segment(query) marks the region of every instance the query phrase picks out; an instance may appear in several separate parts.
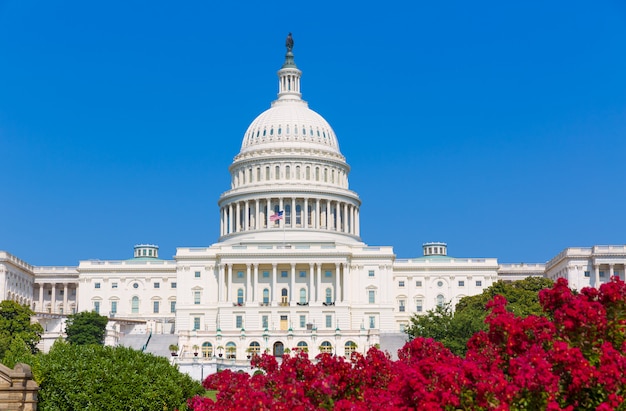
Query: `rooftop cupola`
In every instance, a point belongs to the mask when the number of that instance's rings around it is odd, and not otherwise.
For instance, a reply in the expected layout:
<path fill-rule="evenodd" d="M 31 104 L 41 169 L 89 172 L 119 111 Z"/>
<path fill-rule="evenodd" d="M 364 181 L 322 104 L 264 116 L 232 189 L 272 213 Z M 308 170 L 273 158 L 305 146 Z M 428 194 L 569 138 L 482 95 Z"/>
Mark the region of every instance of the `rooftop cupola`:
<path fill-rule="evenodd" d="M 139 244 L 134 246 L 134 258 L 158 258 L 158 252 L 159 248 L 157 245 L 149 244 Z"/>
<path fill-rule="evenodd" d="M 300 84 L 301 72 L 297 67 L 294 60 L 293 49 L 294 41 L 291 33 L 290 32 L 286 40 L 286 44 L 287 52 L 285 56 L 285 61 L 278 73 L 279 79 L 279 89 L 278 100 L 293 99 L 301 100 Z"/>

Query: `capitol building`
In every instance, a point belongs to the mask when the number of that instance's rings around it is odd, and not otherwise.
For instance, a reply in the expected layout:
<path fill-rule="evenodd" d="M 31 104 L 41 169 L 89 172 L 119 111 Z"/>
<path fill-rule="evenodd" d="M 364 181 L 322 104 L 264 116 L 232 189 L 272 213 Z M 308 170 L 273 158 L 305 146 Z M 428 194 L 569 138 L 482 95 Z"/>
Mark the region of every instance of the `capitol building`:
<path fill-rule="evenodd" d="M 360 239 L 360 197 L 349 185 L 350 167 L 340 149 L 339 140 L 328 122 L 308 106 L 301 93 L 301 72 L 294 61 L 293 44 L 288 38 L 285 60 L 278 72 L 278 95 L 269 108 L 252 121 L 242 139 L 241 148 L 230 166 L 230 187 L 218 198 L 220 229 L 218 242 L 201 248 L 178 248 L 173 259 L 162 259 L 157 245 L 140 244 L 119 260 L 81 260 L 77 266 L 33 266 L 6 251 L 0 251 L 0 297 L 29 305 L 46 331 L 41 348 L 47 350 L 62 333 L 66 314 L 94 310 L 109 317 L 106 343 L 111 345 L 140 342 L 144 349 L 163 340 L 178 346 L 177 357 L 214 361 L 221 358 L 235 364 L 248 364 L 250 354 L 268 352 L 281 357 L 286 350 L 305 349 L 313 356 L 323 351 L 346 356 L 355 351 L 364 352 L 374 344 L 391 350 L 412 316 L 446 303 L 456 304 L 462 297 L 479 294 L 498 280 L 512 281 L 530 276 L 566 277 L 573 288 L 599 285 L 615 275 L 625 279 L 626 244 L 565 249 L 547 263 L 527 264 L 504 264 L 493 258 L 451 258 L 446 242 L 426 242 L 419 257 L 397 258 L 392 246 L 369 246 Z"/>

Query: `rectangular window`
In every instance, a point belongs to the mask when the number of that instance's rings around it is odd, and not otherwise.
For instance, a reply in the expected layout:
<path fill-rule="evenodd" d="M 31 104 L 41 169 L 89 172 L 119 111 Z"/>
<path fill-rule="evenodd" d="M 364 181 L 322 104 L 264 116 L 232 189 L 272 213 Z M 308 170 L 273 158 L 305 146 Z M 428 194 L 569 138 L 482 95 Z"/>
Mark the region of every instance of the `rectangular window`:
<path fill-rule="evenodd" d="M 416 280 L 416 287 L 422 287 L 422 281 L 418 280 L 417 282 Z"/>
<path fill-rule="evenodd" d="M 177 287 L 177 283 L 176 282 L 172 282 L 171 284 L 171 288 L 174 289 L 178 288 Z"/>
<path fill-rule="evenodd" d="M 299 274 L 300 278 L 306 278 L 306 271 L 300 271 Z"/>
<path fill-rule="evenodd" d="M 194 275 L 196 279 L 197 278 L 200 278 L 201 276 L 201 275 L 200 271 L 195 271 Z"/>
<path fill-rule="evenodd" d="M 159 301 L 153 301 L 153 313 L 159 313 Z"/>
<path fill-rule="evenodd" d="M 419 299 L 417 300 L 416 301 L 416 312 L 422 312 L 423 310 L 423 300 Z"/>
<path fill-rule="evenodd" d="M 460 287 L 464 287 L 464 280 L 459 280 L 458 282 L 458 286 Z"/>
<path fill-rule="evenodd" d="M 368 276 L 370 277 L 374 277 L 375 275 L 375 271 L 373 270 L 369 270 L 368 272 Z"/>
<path fill-rule="evenodd" d="M 236 320 L 235 323 L 236 323 L 235 326 L 237 329 L 241 329 L 243 326 L 243 316 L 241 315 L 237 315 L 235 319 Z"/>
<path fill-rule="evenodd" d="M 117 312 L 117 301 L 111 301 L 111 314 L 116 314 Z"/>
<path fill-rule="evenodd" d="M 94 285 L 94 286 L 96 289 L 100 289 L 101 288 L 101 284 L 100 282 L 96 282 Z"/>
<path fill-rule="evenodd" d="M 155 289 L 159 289 L 160 288 L 160 284 L 159 282 L 155 282 L 153 286 L 154 286 Z"/>
<path fill-rule="evenodd" d="M 263 315 L 262 318 L 262 328 L 267 330 L 269 322 L 269 318 L 268 315 Z"/>
<path fill-rule="evenodd" d="M 111 288 L 116 289 L 118 288 L 118 284 L 117 282 L 113 282 L 111 285 Z"/>
<path fill-rule="evenodd" d="M 199 291 L 194 291 L 194 303 L 195 305 L 199 305 L 201 302 L 201 292 Z"/>
<path fill-rule="evenodd" d="M 281 278 L 287 278 L 288 276 L 288 272 L 286 271 L 281 271 Z"/>
<path fill-rule="evenodd" d="M 176 311 L 176 301 L 170 301 L 170 311 L 171 313 L 175 313 Z"/>
<path fill-rule="evenodd" d="M 599 271 L 599 277 L 605 277 L 605 272 L 603 271 Z"/>
<path fill-rule="evenodd" d="M 237 278 L 243 278 L 244 276 L 244 275 L 243 271 L 238 271 L 237 274 Z"/>
<path fill-rule="evenodd" d="M 375 290 L 368 290 L 368 301 L 370 304 L 374 304 L 375 302 Z"/>
<path fill-rule="evenodd" d="M 325 277 L 329 278 L 332 277 L 332 272 L 330 271 L 325 271 Z"/>
<path fill-rule="evenodd" d="M 269 271 L 263 271 L 262 276 L 264 278 L 269 278 Z"/>
<path fill-rule="evenodd" d="M 399 300 L 399 312 L 405 312 L 405 300 Z"/>
<path fill-rule="evenodd" d="M 405 287 L 405 281 L 399 281 L 398 284 L 399 287 Z"/>
<path fill-rule="evenodd" d="M 94 301 L 94 311 L 99 314 L 100 312 L 100 302 L 98 301 Z"/>
<path fill-rule="evenodd" d="M 300 328 L 305 328 L 306 326 L 306 316 L 304 315 L 300 315 L 299 318 Z"/>
<path fill-rule="evenodd" d="M 369 316 L 369 328 L 372 329 L 376 328 L 376 317 L 374 316 Z"/>
<path fill-rule="evenodd" d="M 482 287 L 482 282 L 481 280 L 477 280 L 476 282 L 476 286 L 478 287 Z"/>
<path fill-rule="evenodd" d="M 194 317 L 193 320 L 193 330 L 199 330 L 200 328 L 200 317 Z"/>
<path fill-rule="evenodd" d="M 332 328 L 332 315 L 326 315 L 325 318 L 325 324 L 326 328 Z"/>
<path fill-rule="evenodd" d="M 584 277 L 590 277 L 590 271 L 584 271 Z"/>

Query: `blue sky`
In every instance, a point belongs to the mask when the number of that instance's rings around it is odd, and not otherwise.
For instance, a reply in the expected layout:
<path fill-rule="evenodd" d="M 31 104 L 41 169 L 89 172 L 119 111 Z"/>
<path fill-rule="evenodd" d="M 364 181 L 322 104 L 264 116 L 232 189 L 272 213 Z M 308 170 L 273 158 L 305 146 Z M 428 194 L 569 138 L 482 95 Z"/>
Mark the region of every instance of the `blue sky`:
<path fill-rule="evenodd" d="M 303 72 L 302 95 L 333 127 L 352 170 L 349 183 L 362 198 L 361 223 L 363 241 L 371 245 L 392 245 L 400 259 L 419 256 L 423 241 L 447 241 L 450 255 L 461 257 L 496 257 L 502 262 L 545 262 L 565 247 L 626 243 L 626 4 L 621 1 L 551 1 L 346 2 L 328 1 L 303 2 L 107 1 L 0 1 L 0 247 L 35 265 L 76 265 L 80 259 L 129 259 L 135 243 L 157 243 L 166 259 L 174 255 L 177 247 L 211 245 L 219 236 L 218 196 L 231 185 L 227 167 L 239 150 L 245 128 L 277 95 L 277 72 L 283 60 L 285 35 L 294 32 L 296 62 Z"/>

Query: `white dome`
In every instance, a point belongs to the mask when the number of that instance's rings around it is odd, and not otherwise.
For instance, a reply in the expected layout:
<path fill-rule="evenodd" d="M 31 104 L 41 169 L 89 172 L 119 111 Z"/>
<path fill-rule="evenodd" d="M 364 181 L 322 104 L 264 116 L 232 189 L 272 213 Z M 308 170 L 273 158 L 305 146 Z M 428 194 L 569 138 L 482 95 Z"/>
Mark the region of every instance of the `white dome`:
<path fill-rule="evenodd" d="M 281 148 L 291 145 L 301 147 L 311 145 L 319 149 L 323 149 L 340 154 L 337 139 L 331 127 L 323 117 L 309 108 L 306 102 L 302 100 L 291 99 L 289 100 L 278 100 L 273 103 L 271 108 L 260 114 L 250 125 L 244 136 L 241 149 L 241 153 L 256 149 Z"/>

